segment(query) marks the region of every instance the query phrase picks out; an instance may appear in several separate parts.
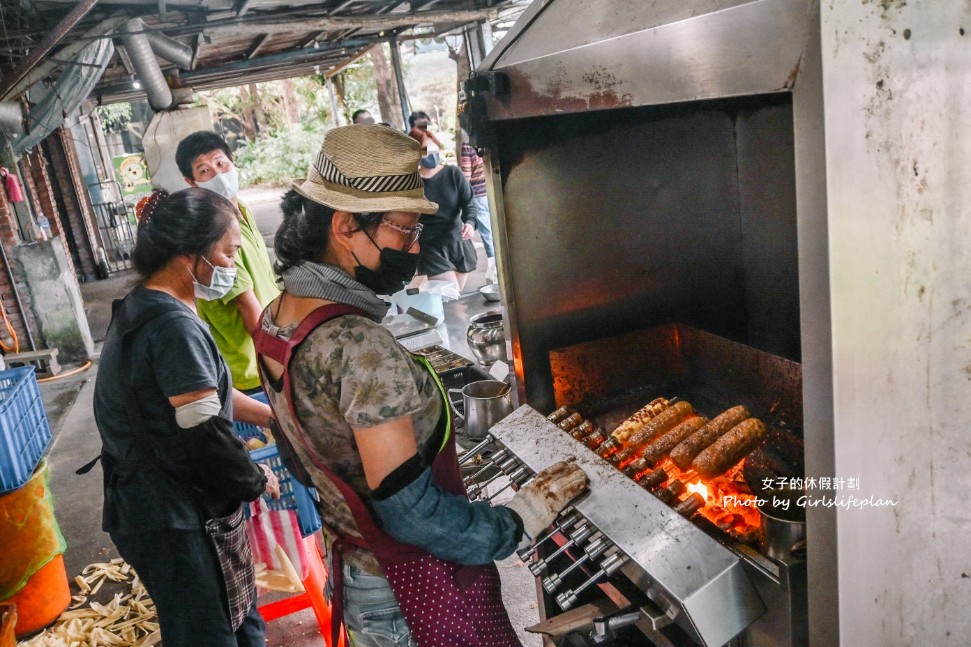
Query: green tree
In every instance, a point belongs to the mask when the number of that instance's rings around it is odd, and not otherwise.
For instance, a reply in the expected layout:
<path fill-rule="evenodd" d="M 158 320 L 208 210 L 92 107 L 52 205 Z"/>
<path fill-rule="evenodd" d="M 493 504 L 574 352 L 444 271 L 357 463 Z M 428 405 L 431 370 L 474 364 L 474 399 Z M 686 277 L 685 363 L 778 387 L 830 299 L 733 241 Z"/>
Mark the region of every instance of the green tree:
<path fill-rule="evenodd" d="M 305 128 L 312 124 L 329 124 L 332 120 L 329 95 L 325 86 L 326 80 L 323 75 L 314 75 L 292 79 L 295 94 L 302 100 L 301 121 Z"/>
<path fill-rule="evenodd" d="M 97 107 L 97 113 L 105 130 L 112 132 L 120 132 L 132 121 L 132 107 L 130 103 L 116 103 Z"/>

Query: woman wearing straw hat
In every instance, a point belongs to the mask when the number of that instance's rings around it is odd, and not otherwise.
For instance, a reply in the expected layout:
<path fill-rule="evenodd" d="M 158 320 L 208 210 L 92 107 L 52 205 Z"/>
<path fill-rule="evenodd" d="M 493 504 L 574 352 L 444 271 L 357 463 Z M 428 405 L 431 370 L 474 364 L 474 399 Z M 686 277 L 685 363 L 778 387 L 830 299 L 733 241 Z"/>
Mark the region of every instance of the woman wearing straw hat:
<path fill-rule="evenodd" d="M 284 219 L 274 243 L 285 292 L 265 312 L 257 346 L 267 391 L 280 426 L 279 440 L 297 477 L 320 491 L 334 593 L 335 617 L 343 620 L 356 647 L 394 645 L 511 647 L 520 644 L 502 605 L 495 559 L 506 557 L 549 525 L 560 509 L 585 488 L 586 476 L 578 467 L 562 464 L 549 468 L 541 485 L 527 484 L 505 507 L 469 502 L 461 482 L 444 390 L 429 365 L 406 351 L 380 323 L 387 307 L 376 295 L 396 292 L 413 276 L 418 263 L 419 214 L 436 212 L 437 206 L 425 199 L 417 170 L 421 152 L 417 141 L 384 126 L 356 125 L 329 130 L 306 180 L 297 182 L 284 199 Z M 340 628 L 335 622 L 334 645 Z"/>

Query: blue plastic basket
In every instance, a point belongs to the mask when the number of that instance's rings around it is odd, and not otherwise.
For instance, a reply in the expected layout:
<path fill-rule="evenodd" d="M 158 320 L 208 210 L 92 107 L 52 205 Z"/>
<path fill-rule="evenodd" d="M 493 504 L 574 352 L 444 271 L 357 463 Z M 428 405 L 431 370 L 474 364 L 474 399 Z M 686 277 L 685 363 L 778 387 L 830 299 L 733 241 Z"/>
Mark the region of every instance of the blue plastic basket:
<path fill-rule="evenodd" d="M 317 498 L 316 493 L 299 483 L 283 465 L 276 445 L 272 444 L 250 452 L 250 456 L 254 462 L 268 465 L 277 477 L 280 485 L 281 495 L 279 499 L 274 499 L 267 495 L 262 496 L 270 510 L 280 510 L 289 509 L 296 510 L 301 533 L 305 538 L 322 528 L 322 522 L 315 505 Z M 267 438 L 260 427 L 240 422 L 234 422 L 234 432 L 244 441 L 254 438 L 259 438 L 265 442 Z M 266 404 L 266 394 L 257 394 L 253 398 Z"/>
<path fill-rule="evenodd" d="M 24 485 L 29 479 L 53 438 L 32 366 L 0 371 L 0 493 L 11 491 Z"/>

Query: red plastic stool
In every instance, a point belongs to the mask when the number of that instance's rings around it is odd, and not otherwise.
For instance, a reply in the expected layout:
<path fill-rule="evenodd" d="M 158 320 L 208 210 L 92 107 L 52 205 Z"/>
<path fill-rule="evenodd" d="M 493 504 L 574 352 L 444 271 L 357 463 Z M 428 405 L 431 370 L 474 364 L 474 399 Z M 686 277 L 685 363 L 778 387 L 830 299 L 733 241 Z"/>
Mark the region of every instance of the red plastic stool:
<path fill-rule="evenodd" d="M 258 607 L 259 611 L 266 622 L 312 607 L 318 622 L 321 634 L 327 647 L 344 647 L 343 631 L 336 646 L 331 644 L 331 625 L 332 621 L 331 606 L 324 597 L 323 591 L 327 580 L 327 573 L 319 547 L 314 540 L 314 550 L 310 560 L 308 576 L 303 581 L 305 592 Z"/>

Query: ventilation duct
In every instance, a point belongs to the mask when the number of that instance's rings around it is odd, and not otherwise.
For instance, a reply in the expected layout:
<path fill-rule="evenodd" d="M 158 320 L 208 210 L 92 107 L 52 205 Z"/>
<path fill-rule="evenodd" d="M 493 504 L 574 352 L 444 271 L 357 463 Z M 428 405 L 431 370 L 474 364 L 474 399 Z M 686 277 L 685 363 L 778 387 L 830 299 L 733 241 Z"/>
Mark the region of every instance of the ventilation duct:
<path fill-rule="evenodd" d="M 145 32 L 145 27 L 141 19 L 134 18 L 125 22 L 119 30 L 122 44 L 128 53 L 135 71 L 145 91 L 150 105 L 156 111 L 163 111 L 173 106 L 173 96 L 156 58 L 148 36 Z"/>
<path fill-rule="evenodd" d="M 175 40 L 160 32 L 147 28 L 142 23 L 141 28 L 148 40 L 154 53 L 160 57 L 182 69 L 187 70 L 191 68 L 193 56 L 192 48 L 185 44 Z M 142 19 L 136 19 L 140 24 Z"/>
<path fill-rule="evenodd" d="M 11 138 L 25 134 L 24 113 L 22 105 L 16 101 L 4 101 L 0 103 L 0 132 L 2 132 Z"/>
<path fill-rule="evenodd" d="M 18 156 L 37 145 L 60 125 L 64 120 L 66 115 L 73 113 L 92 90 L 103 73 L 108 62 L 114 53 L 114 48 L 110 39 L 102 38 L 92 42 L 79 53 L 71 63 L 66 64 L 60 76 L 54 84 L 48 88 L 41 82 L 34 84 L 28 91 L 30 101 L 34 104 L 28 115 L 26 133 L 22 133 L 13 140 L 12 147 L 14 154 Z"/>

